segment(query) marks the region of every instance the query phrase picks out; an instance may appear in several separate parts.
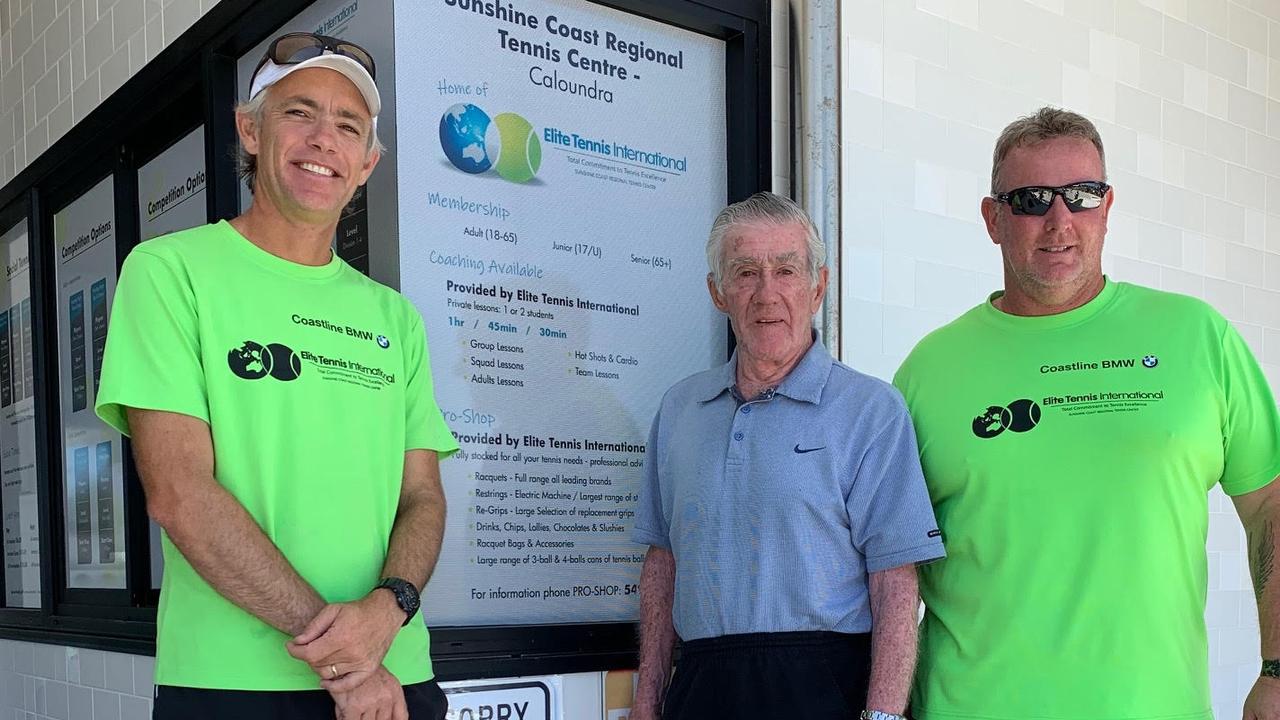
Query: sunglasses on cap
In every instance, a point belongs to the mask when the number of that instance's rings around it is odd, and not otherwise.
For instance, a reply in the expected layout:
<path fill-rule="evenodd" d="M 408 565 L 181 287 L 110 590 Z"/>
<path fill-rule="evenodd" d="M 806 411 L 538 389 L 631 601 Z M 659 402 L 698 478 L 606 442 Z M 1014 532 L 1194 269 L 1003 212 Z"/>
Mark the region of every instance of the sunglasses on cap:
<path fill-rule="evenodd" d="M 1059 187 L 1031 186 L 1018 188 L 1004 193 L 997 193 L 992 196 L 997 202 L 1009 204 L 1013 215 L 1043 216 L 1049 211 L 1055 196 L 1061 196 L 1067 209 L 1073 213 L 1094 209 L 1101 206 L 1110 186 L 1105 183 L 1097 181 L 1086 181 Z"/>
<path fill-rule="evenodd" d="M 375 64 L 371 55 L 359 45 L 333 37 L 305 32 L 284 34 L 273 41 L 255 70 L 255 76 L 269 60 L 278 65 L 298 64 L 326 52 L 350 58 L 362 66 L 372 79 L 376 79 Z"/>

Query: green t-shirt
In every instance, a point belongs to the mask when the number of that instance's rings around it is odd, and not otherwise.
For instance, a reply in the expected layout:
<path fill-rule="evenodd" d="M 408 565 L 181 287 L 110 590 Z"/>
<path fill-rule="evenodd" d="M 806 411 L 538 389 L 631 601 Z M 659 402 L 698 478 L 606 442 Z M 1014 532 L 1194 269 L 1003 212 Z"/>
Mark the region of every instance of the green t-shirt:
<path fill-rule="evenodd" d="M 266 253 L 223 222 L 147 241 L 133 250 L 125 262 L 115 297 L 96 409 L 104 421 L 128 435 L 125 407 L 163 410 L 197 417 L 211 425 L 217 480 L 243 505 L 301 576 L 331 603 L 364 597 L 379 580 L 398 503 L 405 451 L 428 448 L 444 456 L 458 449 L 435 404 L 422 317 L 403 296 L 359 274 L 336 256 L 324 267 L 301 266 Z M 311 668 L 287 655 L 284 635 L 225 599 L 200 577 L 166 537 L 162 540 L 165 565 L 158 614 L 157 684 L 247 690 L 315 689 L 320 685 Z M 400 631 L 386 656 L 385 666 L 405 684 L 432 679 L 427 628 L 419 618 Z"/>
<path fill-rule="evenodd" d="M 1216 482 L 1231 496 L 1257 490 L 1280 474 L 1280 417 L 1266 381 L 1241 337 L 1219 314 L 1199 300 L 1109 281 L 1098 297 L 1074 311 L 1046 317 L 1012 317 L 984 303 L 922 340 L 894 378 L 914 418 L 926 478 L 949 558 L 921 568 L 921 590 L 926 606 L 912 711 L 921 720 L 949 718 L 1109 720 L 1211 718 L 1205 625 L 1207 493 Z"/>

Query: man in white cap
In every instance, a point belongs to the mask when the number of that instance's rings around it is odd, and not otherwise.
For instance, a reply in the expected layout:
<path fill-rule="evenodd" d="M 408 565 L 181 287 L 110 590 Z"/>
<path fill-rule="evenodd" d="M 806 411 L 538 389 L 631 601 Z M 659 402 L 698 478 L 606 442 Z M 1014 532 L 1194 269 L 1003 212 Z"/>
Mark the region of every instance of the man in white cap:
<path fill-rule="evenodd" d="M 131 439 L 150 514 L 164 530 L 165 570 L 158 614 L 155 718 L 443 718 L 447 701 L 433 678 L 427 629 L 418 613 L 418 596 L 437 560 L 446 515 L 437 460 L 458 448 L 435 403 L 422 318 L 406 298 L 353 270 L 330 250 L 340 213 L 380 159 L 375 120 L 380 109 L 373 59 L 358 45 L 311 33 L 294 33 L 275 39 L 253 76 L 248 100 L 235 111 L 253 203 L 240 217 L 144 242 L 132 251 L 123 268 L 115 300 L 96 411 Z"/>

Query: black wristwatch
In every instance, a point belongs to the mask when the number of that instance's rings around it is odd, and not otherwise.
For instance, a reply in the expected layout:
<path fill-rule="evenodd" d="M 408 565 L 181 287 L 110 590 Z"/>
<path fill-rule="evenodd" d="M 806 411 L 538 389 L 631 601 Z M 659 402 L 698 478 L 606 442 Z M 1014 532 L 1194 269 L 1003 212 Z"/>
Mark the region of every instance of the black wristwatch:
<path fill-rule="evenodd" d="M 408 581 L 397 577 L 390 577 L 382 579 L 374 588 L 386 588 L 394 594 L 397 604 L 406 614 L 402 627 L 407 625 L 420 608 L 420 596 L 416 587 Z"/>

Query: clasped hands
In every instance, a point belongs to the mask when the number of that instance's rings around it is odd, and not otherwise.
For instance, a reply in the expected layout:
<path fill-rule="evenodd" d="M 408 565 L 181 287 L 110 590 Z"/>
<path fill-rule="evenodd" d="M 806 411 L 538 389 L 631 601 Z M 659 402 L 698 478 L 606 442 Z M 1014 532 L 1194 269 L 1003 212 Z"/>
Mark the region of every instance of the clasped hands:
<path fill-rule="evenodd" d="M 321 680 L 321 686 L 334 697 L 338 720 L 408 720 L 403 690 L 398 680 L 381 664 L 405 617 L 390 591 L 375 590 L 363 598 L 354 602 L 327 604 L 311 621 L 304 630 L 285 645 L 291 656 L 308 664 Z"/>

